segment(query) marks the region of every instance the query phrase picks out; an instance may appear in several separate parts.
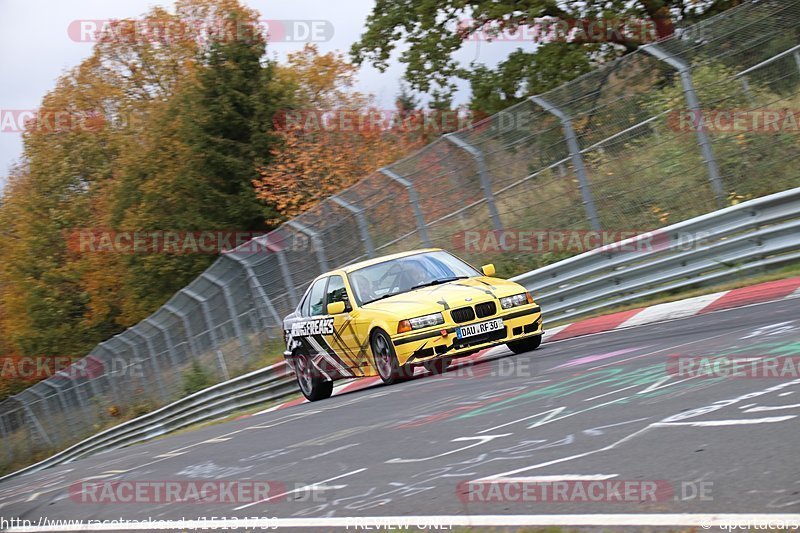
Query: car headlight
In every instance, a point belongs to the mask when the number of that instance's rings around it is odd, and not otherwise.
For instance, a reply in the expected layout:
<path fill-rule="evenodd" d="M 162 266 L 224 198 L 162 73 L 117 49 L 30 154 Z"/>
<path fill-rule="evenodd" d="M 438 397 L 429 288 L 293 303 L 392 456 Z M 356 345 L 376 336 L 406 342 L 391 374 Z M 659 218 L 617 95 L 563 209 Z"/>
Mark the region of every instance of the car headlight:
<path fill-rule="evenodd" d="M 503 298 L 500 299 L 500 302 L 502 309 L 509 309 L 515 307 L 529 304 L 533 303 L 533 299 L 528 291 L 526 292 Z"/>
<path fill-rule="evenodd" d="M 436 326 L 444 323 L 444 319 L 442 313 L 439 312 L 410 319 L 400 321 L 398 325 L 398 333 L 401 333 L 413 330 Z"/>

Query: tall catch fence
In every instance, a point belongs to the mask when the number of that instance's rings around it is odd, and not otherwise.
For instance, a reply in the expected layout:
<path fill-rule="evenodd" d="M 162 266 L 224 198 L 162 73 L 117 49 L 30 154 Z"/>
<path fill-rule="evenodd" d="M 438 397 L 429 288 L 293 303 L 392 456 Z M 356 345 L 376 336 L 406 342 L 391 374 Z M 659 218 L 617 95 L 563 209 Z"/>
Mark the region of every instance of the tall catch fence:
<path fill-rule="evenodd" d="M 729 205 L 800 185 L 800 93 L 800 0 L 748 2 L 675 34 L 672 38 L 650 45 L 546 93 L 532 97 L 467 129 L 443 136 L 409 157 L 380 169 L 259 240 L 269 251 L 254 253 L 248 245 L 219 257 L 211 267 L 144 321 L 99 345 L 77 365 L 83 370 L 61 372 L 0 403 L 0 463 L 19 465 L 75 442 L 126 418 L 181 398 L 186 377 L 200 368 L 214 381 L 225 380 L 256 368 L 266 346 L 282 343 L 282 317 L 293 310 L 308 283 L 323 271 L 365 258 L 426 246 L 449 248 L 475 264 L 493 260 L 502 274 L 518 274 L 572 255 L 575 251 L 514 248 L 498 252 L 475 235 L 503 236 L 497 232 L 593 230 L 642 233 Z M 701 114 L 708 128 L 694 127 Z"/>

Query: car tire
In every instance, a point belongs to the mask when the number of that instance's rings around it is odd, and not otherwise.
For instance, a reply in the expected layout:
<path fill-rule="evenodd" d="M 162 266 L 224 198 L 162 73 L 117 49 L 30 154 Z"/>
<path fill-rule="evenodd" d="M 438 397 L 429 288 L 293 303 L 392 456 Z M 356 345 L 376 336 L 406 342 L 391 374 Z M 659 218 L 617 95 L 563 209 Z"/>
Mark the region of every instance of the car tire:
<path fill-rule="evenodd" d="M 445 373 L 451 361 L 448 359 L 439 358 L 430 360 L 423 363 L 424 368 L 430 373 L 435 375 L 439 375 Z"/>
<path fill-rule="evenodd" d="M 376 330 L 371 337 L 371 346 L 375 368 L 379 376 L 384 383 L 388 385 L 408 380 L 413 376 L 413 367 L 401 367 L 398 362 L 393 344 L 387 334 L 381 330 Z"/>
<path fill-rule="evenodd" d="M 309 356 L 304 353 L 297 353 L 295 356 L 295 372 L 299 388 L 306 399 L 312 402 L 329 398 L 332 394 L 333 388 L 333 381 L 325 380 L 315 369 Z"/>
<path fill-rule="evenodd" d="M 542 335 L 537 336 L 515 341 L 511 341 L 506 344 L 511 351 L 516 354 L 520 354 L 538 349 L 537 348 L 541 345 Z"/>

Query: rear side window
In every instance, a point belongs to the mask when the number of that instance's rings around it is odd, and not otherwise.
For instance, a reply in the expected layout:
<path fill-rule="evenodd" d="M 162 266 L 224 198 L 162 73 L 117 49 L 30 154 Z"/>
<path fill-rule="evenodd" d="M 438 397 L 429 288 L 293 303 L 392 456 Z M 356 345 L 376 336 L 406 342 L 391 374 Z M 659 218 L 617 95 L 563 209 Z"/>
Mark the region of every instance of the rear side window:
<path fill-rule="evenodd" d="M 324 306 L 325 289 L 328 278 L 323 278 L 316 281 L 309 292 L 308 301 L 308 313 L 302 313 L 307 316 L 314 316 L 323 314 Z"/>

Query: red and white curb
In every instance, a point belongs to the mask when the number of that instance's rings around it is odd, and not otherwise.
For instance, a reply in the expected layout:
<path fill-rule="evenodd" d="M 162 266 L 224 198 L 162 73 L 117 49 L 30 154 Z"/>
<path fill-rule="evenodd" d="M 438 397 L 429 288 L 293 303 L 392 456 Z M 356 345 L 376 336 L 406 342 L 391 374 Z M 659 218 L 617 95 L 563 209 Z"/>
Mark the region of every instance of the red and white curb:
<path fill-rule="evenodd" d="M 716 293 L 625 311 L 579 321 L 548 329 L 543 337 L 543 341 L 557 341 L 580 336 L 698 315 L 716 311 L 782 299 L 800 298 L 800 277 L 794 277 Z M 490 349 L 484 350 L 471 356 L 455 360 L 450 368 L 454 369 L 481 361 L 487 361 L 500 357 L 508 352 L 504 345 Z M 371 377 L 344 381 L 333 388 L 333 396 L 368 388 L 380 383 L 380 378 Z M 308 402 L 303 398 L 299 398 L 244 417 L 266 413 Z M 416 368 L 415 375 L 427 373 L 423 368 Z"/>
<path fill-rule="evenodd" d="M 544 341 L 556 341 L 584 335 L 683 318 L 731 308 L 770 301 L 800 297 L 800 277 L 786 279 L 762 283 L 746 287 L 625 311 L 588 319 L 548 329 L 543 338 Z"/>

